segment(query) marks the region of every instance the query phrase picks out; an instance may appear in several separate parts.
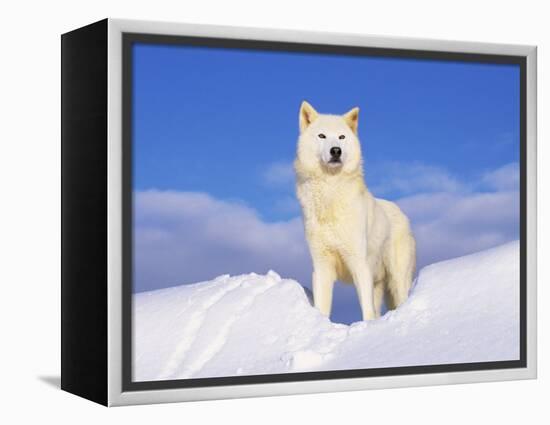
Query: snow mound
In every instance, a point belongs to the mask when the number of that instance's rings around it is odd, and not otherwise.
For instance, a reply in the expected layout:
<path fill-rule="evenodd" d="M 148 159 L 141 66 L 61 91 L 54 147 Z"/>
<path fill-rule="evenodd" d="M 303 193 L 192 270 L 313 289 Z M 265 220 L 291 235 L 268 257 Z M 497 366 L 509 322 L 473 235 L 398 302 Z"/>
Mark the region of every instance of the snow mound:
<path fill-rule="evenodd" d="M 516 241 L 482 252 L 432 265 L 422 269 L 409 298 L 399 309 L 387 313 L 377 320 L 346 325 L 333 323 L 311 306 L 303 287 L 294 280 L 284 279 L 272 271 L 264 275 L 221 276 L 211 281 L 134 294 L 134 380 L 140 381 L 292 372 L 511 360 L 519 359 L 519 245 Z"/>

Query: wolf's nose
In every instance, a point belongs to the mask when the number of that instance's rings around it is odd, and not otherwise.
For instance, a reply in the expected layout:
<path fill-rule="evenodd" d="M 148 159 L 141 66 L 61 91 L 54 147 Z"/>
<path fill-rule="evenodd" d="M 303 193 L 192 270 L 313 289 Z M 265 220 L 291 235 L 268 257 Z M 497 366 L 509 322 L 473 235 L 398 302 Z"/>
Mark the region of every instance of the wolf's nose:
<path fill-rule="evenodd" d="M 330 154 L 332 157 L 337 159 L 340 158 L 342 153 L 341 148 L 337 147 L 332 147 L 330 150 Z"/>

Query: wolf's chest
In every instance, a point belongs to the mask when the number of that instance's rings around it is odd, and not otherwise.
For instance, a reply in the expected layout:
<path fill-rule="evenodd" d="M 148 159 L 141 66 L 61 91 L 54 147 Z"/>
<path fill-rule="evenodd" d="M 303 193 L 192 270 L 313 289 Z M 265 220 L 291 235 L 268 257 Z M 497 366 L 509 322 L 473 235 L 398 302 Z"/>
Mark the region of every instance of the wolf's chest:
<path fill-rule="evenodd" d="M 325 245 L 339 245 L 345 242 L 363 229 L 365 218 L 361 188 L 362 186 L 349 181 L 334 181 L 313 181 L 298 187 L 298 196 L 302 206 L 306 233 L 309 240 L 322 240 Z"/>
<path fill-rule="evenodd" d="M 353 239 L 357 233 L 363 227 L 361 221 L 361 215 L 356 205 L 358 203 L 346 198 L 334 200 L 321 197 L 316 198 L 314 196 L 304 208 L 305 229 L 309 239 L 321 242 L 325 245 L 335 249 Z"/>
<path fill-rule="evenodd" d="M 354 214 L 348 202 L 327 201 L 323 199 L 319 199 L 314 204 L 310 211 L 310 213 L 315 221 L 321 225 L 331 226 L 332 225 L 336 226 L 341 225 L 350 219 Z"/>

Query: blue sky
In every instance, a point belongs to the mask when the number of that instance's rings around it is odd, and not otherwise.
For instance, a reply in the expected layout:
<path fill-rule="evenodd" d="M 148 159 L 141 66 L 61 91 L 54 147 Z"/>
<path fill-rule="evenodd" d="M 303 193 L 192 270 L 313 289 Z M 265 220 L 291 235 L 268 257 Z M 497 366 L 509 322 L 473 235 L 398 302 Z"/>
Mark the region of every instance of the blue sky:
<path fill-rule="evenodd" d="M 355 106 L 360 106 L 359 133 L 363 149 L 367 184 L 375 195 L 397 201 L 409 215 L 419 235 L 419 266 L 518 238 L 519 66 L 509 65 L 277 52 L 138 44 L 134 46 L 133 129 L 136 233 L 136 291 L 209 279 L 220 273 L 266 272 L 270 267 L 285 277 L 294 277 L 309 287 L 310 264 L 300 228 L 300 212 L 294 194 L 294 181 L 291 167 L 298 135 L 298 111 L 301 100 L 307 100 L 322 113 L 343 113 Z M 343 290 L 337 304 L 337 317 L 344 322 L 357 319 L 350 291 Z M 279 250 L 251 241 L 253 228 L 259 240 L 264 229 L 270 240 L 278 238 Z M 241 230 L 230 236 L 212 233 L 218 219 Z M 289 254 L 289 244 L 301 244 L 300 253 Z"/>

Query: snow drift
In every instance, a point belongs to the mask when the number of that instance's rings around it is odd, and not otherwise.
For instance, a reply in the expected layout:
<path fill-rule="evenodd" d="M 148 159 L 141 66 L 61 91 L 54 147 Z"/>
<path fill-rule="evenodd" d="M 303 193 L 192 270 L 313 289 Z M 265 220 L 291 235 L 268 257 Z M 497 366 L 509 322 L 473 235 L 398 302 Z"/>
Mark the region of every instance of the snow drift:
<path fill-rule="evenodd" d="M 510 360 L 519 359 L 519 245 L 516 241 L 482 252 L 432 265 L 422 269 L 409 299 L 398 310 L 388 312 L 378 320 L 347 325 L 333 323 L 311 306 L 303 287 L 294 280 L 283 279 L 273 271 L 263 275 L 221 276 L 211 281 L 134 294 L 134 380 L 138 381 L 310 371 Z"/>

